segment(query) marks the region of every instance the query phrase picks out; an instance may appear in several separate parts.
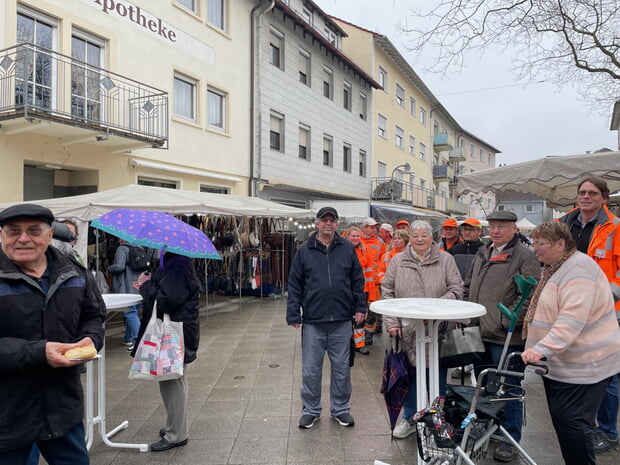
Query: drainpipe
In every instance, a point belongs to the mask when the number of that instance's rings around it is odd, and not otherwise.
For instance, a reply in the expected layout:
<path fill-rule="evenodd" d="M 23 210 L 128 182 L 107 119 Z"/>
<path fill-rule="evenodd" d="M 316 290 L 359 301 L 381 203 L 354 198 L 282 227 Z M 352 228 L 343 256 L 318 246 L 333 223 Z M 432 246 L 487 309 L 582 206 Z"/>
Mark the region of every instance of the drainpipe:
<path fill-rule="evenodd" d="M 250 171 L 249 188 L 250 196 L 257 197 L 262 173 L 262 148 L 260 144 L 262 128 L 262 119 L 261 115 L 262 105 L 260 72 L 262 60 L 262 48 L 260 45 L 260 38 L 262 23 L 262 16 L 269 11 L 275 6 L 275 0 L 269 0 L 266 4 L 261 0 L 251 11 L 251 74 L 250 78 L 251 86 L 251 107 L 250 112 L 251 116 L 250 135 Z M 255 152 L 256 150 L 257 170 L 256 177 L 254 176 Z M 259 111 L 255 114 L 256 107 Z M 257 127 L 255 131 L 255 123 L 257 123 Z M 256 96 L 256 106 L 255 103 L 255 94 Z"/>

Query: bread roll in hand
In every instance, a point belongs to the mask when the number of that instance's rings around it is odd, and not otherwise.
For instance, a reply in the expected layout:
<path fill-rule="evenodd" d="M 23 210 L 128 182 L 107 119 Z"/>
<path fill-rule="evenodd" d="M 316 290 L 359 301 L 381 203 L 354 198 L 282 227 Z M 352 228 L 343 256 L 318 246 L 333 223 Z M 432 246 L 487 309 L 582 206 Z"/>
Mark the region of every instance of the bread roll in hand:
<path fill-rule="evenodd" d="M 92 346 L 81 346 L 83 347 L 78 347 L 65 351 L 64 355 L 67 359 L 74 360 L 86 360 L 94 358 L 97 354 L 96 348 Z"/>

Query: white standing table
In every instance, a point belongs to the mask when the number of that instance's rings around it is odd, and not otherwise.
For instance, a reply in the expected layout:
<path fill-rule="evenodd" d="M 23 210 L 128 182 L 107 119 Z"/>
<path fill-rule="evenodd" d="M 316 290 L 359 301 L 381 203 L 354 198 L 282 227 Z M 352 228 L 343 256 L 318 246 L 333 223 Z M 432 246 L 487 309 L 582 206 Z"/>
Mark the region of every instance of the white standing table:
<path fill-rule="evenodd" d="M 86 369 L 86 439 L 87 447 L 90 451 L 94 436 L 94 426 L 98 424 L 101 437 L 104 443 L 111 447 L 130 449 L 138 449 L 142 452 L 147 452 L 149 448 L 148 444 L 140 444 L 118 443 L 112 442 L 109 438 L 113 436 L 121 430 L 128 428 L 128 421 L 124 421 L 114 429 L 107 431 L 106 420 L 106 397 L 105 352 L 105 341 L 104 345 L 99 353 L 101 357 L 97 359 L 98 365 L 98 409 L 97 416 L 94 415 L 94 401 L 93 362 L 88 363 Z M 103 297 L 106 307 L 107 312 L 119 311 L 123 312 L 128 311 L 130 306 L 138 304 L 142 302 L 142 297 L 138 294 L 104 294 Z"/>
<path fill-rule="evenodd" d="M 420 298 L 396 298 L 377 301 L 371 303 L 370 308 L 375 313 L 412 320 L 411 323 L 416 325 L 416 379 L 417 411 L 421 410 L 430 404 L 439 394 L 438 329 L 441 322 L 448 320 L 463 321 L 487 314 L 484 306 L 470 302 L 448 299 Z M 429 376 L 427 389 L 427 356 Z M 419 457 L 418 462 L 423 463 Z"/>

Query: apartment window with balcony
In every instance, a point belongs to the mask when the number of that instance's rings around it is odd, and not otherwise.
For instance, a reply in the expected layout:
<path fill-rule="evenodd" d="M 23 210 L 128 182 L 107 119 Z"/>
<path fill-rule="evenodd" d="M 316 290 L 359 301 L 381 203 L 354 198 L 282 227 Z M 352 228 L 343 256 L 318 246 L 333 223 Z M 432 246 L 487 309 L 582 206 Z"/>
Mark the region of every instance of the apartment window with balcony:
<path fill-rule="evenodd" d="M 175 73 L 174 78 L 174 115 L 181 118 L 192 122 L 196 122 L 196 93 L 197 84 L 196 80 L 180 73 Z"/>
<path fill-rule="evenodd" d="M 323 93 L 324 97 L 328 98 L 333 100 L 333 70 L 327 67 L 324 67 L 323 72 Z"/>
<path fill-rule="evenodd" d="M 333 167 L 333 138 L 328 135 L 324 135 L 323 140 L 323 165 Z"/>
<path fill-rule="evenodd" d="M 383 138 L 387 138 L 387 134 L 386 130 L 387 126 L 387 118 L 379 113 L 378 118 L 378 135 Z"/>
<path fill-rule="evenodd" d="M 415 156 L 416 152 L 415 141 L 416 143 L 416 141 L 414 136 L 410 136 L 409 139 L 409 153 Z"/>
<path fill-rule="evenodd" d="M 181 5 L 187 9 L 194 13 L 197 13 L 196 2 L 195 0 L 175 0 L 175 2 Z"/>
<path fill-rule="evenodd" d="M 426 118 L 426 111 L 424 108 L 420 107 L 419 111 L 420 117 L 420 123 L 424 126 L 426 126 L 427 123 Z"/>
<path fill-rule="evenodd" d="M 404 108 L 405 103 L 405 90 L 398 84 L 396 84 L 396 103 L 400 106 Z"/>
<path fill-rule="evenodd" d="M 343 144 L 343 171 L 346 172 L 350 173 L 352 169 L 351 150 L 351 145 L 347 144 Z"/>
<path fill-rule="evenodd" d="M 420 142 L 419 147 L 419 159 L 422 160 L 426 160 L 426 147 L 424 143 Z"/>
<path fill-rule="evenodd" d="M 97 68 L 72 64 L 71 69 L 71 114 L 78 117 L 97 121 L 101 120 L 102 99 L 100 82 L 102 78 L 98 68 L 103 68 L 103 62 L 105 42 L 100 39 L 80 30 L 74 30 L 72 34 L 72 45 L 71 52 L 72 58 Z"/>
<path fill-rule="evenodd" d="M 299 81 L 309 87 L 311 86 L 311 57 L 310 53 L 303 49 L 299 49 Z"/>
<path fill-rule="evenodd" d="M 416 114 L 416 101 L 414 97 L 410 97 L 410 115 L 415 118 Z"/>
<path fill-rule="evenodd" d="M 343 86 L 343 106 L 346 110 L 351 111 L 352 107 L 352 88 L 351 84 L 346 81 L 344 81 Z"/>
<path fill-rule="evenodd" d="M 367 119 L 367 97 L 365 93 L 360 92 L 360 111 L 359 115 L 362 120 L 366 121 Z"/>
<path fill-rule="evenodd" d="M 367 167 L 367 159 L 366 152 L 360 149 L 359 154 L 359 168 L 358 173 L 360 177 L 366 177 Z"/>
<path fill-rule="evenodd" d="M 284 35 L 280 32 L 272 28 L 270 31 L 269 54 L 270 65 L 271 64 L 274 66 L 283 70 L 284 68 Z"/>
<path fill-rule="evenodd" d="M 299 130 L 299 141 L 298 154 L 299 158 L 305 160 L 310 161 L 310 155 L 311 127 L 301 124 L 300 123 Z"/>
<path fill-rule="evenodd" d="M 404 130 L 398 126 L 396 126 L 395 129 L 395 145 L 400 148 L 404 148 Z"/>
<path fill-rule="evenodd" d="M 225 131 L 226 129 L 227 97 L 226 93 L 212 87 L 208 87 L 207 94 L 208 95 L 207 102 L 207 113 L 208 111 L 207 120 L 209 127 L 219 130 Z"/>
<path fill-rule="evenodd" d="M 386 70 L 385 70 L 381 67 L 379 67 L 379 83 L 382 87 L 385 92 L 388 92 L 388 74 Z"/>
<path fill-rule="evenodd" d="M 271 110 L 270 115 L 270 148 L 277 151 L 282 152 L 284 151 L 284 123 L 285 119 L 283 114 Z"/>
<path fill-rule="evenodd" d="M 29 103 L 44 108 L 51 108 L 54 102 L 54 88 L 56 79 L 53 73 L 53 61 L 50 55 L 29 50 L 24 53 L 23 59 L 17 61 L 15 73 L 15 104 L 22 104 Z M 18 44 L 29 43 L 51 50 L 56 50 L 57 38 L 57 21 L 41 13 L 23 7 L 18 4 L 17 9 L 17 18 L 16 39 Z"/>
<path fill-rule="evenodd" d="M 224 31 L 227 31 L 226 22 L 227 18 L 228 0 L 208 0 L 208 8 L 207 17 L 208 23 Z"/>

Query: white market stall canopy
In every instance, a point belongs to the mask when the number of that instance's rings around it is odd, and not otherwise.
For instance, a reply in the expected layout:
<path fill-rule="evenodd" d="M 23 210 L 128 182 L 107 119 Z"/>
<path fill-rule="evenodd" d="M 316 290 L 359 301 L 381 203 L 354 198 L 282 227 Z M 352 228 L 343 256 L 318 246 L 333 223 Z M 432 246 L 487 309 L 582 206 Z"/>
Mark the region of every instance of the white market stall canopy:
<path fill-rule="evenodd" d="M 284 205 L 259 198 L 221 194 L 207 193 L 183 190 L 136 185 L 127 186 L 94 193 L 61 198 L 39 200 L 28 202 L 42 205 L 50 209 L 56 217 L 69 218 L 77 218 L 83 221 L 90 221 L 116 208 L 129 208 L 167 212 L 171 214 L 198 215 L 242 216 L 270 218 L 300 217 L 311 215 L 311 211 Z M 16 203 L 0 204 L 1 210 Z"/>
<path fill-rule="evenodd" d="M 510 190 L 536 195 L 546 200 L 547 206 L 565 211 L 572 207 L 576 203 L 577 187 L 581 179 L 588 175 L 598 176 L 606 180 L 611 193 L 620 190 L 620 151 L 592 153 L 570 156 L 552 156 L 508 166 L 458 176 L 457 194 L 485 192 L 498 192 Z"/>
<path fill-rule="evenodd" d="M 521 232 L 530 232 L 537 226 L 534 224 L 526 218 L 522 218 L 521 220 L 517 221 L 516 225 L 517 225 Z"/>

